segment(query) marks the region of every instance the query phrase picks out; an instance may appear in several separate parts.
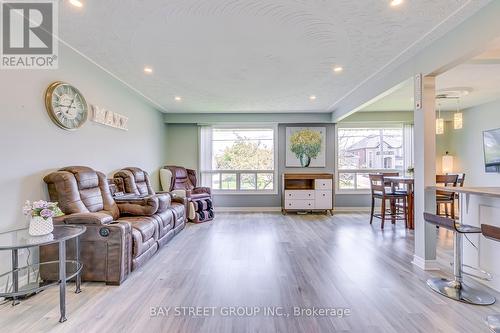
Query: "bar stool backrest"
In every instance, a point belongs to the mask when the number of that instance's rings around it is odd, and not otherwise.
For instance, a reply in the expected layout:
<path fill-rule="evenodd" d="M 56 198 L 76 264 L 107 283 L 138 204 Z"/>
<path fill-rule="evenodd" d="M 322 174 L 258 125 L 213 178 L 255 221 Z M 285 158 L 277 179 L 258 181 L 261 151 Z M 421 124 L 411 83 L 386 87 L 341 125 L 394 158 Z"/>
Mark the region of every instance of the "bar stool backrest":
<path fill-rule="evenodd" d="M 384 177 L 399 177 L 399 172 L 384 172 L 380 174 Z M 390 186 L 393 184 L 389 181 L 384 181 L 385 186 Z"/>
<path fill-rule="evenodd" d="M 369 174 L 371 190 L 372 194 L 380 195 L 384 195 L 385 197 L 386 192 L 384 178 L 385 177 L 381 174 Z"/>
<path fill-rule="evenodd" d="M 438 185 L 448 187 L 456 187 L 457 185 L 458 179 L 458 175 L 456 174 L 449 174 L 445 175 L 436 175 L 436 185 Z M 449 197 L 449 201 L 453 199 L 455 195 L 455 193 L 442 191 L 437 190 L 436 193 L 437 195 Z"/>
<path fill-rule="evenodd" d="M 456 175 L 458 177 L 457 180 L 457 187 L 463 187 L 464 185 L 466 174 L 464 173 L 455 173 L 457 174 L 452 173 L 448 173 L 445 175 Z"/>

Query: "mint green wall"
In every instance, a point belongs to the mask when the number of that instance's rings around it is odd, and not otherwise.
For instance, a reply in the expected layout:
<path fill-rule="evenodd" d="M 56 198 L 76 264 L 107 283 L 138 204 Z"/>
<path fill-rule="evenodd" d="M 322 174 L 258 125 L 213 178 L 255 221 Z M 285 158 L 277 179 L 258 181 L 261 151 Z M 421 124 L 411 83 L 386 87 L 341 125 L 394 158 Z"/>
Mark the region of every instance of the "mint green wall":
<path fill-rule="evenodd" d="M 358 112 L 351 115 L 343 119 L 340 123 L 349 123 L 347 122 L 356 123 L 379 122 L 404 122 L 413 123 L 413 111 L 388 111 L 386 112 L 368 111 L 366 112 Z"/>
<path fill-rule="evenodd" d="M 500 174 L 496 173 L 486 173 L 484 166 L 483 143 L 483 131 L 487 130 L 500 128 L 500 99 L 489 103 L 467 109 L 463 112 L 464 120 L 464 127 L 460 130 L 449 130 L 449 143 L 450 151 L 455 157 L 454 164 L 455 168 L 455 172 L 466 172 L 466 186 L 500 186 Z"/>
<path fill-rule="evenodd" d="M 195 124 L 167 124 L 167 136 L 166 140 L 167 146 L 167 154 L 166 163 L 169 165 L 179 165 L 196 170 L 198 167 L 198 126 Z"/>
<path fill-rule="evenodd" d="M 232 123 L 330 123 L 331 117 L 331 113 L 325 113 L 306 112 L 302 113 L 222 113 L 202 113 L 200 114 L 168 113 L 164 115 L 165 122 L 169 124 L 209 124 Z"/>

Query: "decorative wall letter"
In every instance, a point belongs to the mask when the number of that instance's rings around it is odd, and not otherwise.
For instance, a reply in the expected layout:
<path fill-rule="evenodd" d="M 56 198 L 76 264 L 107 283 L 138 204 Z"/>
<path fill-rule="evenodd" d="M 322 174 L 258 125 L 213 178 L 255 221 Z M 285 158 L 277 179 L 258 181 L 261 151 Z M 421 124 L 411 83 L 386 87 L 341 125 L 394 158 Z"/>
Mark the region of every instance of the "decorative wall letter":
<path fill-rule="evenodd" d="M 92 105 L 92 121 L 100 124 L 119 129 L 124 130 L 128 130 L 128 117 L 122 115 L 105 109 L 100 107 L 96 105 Z"/>

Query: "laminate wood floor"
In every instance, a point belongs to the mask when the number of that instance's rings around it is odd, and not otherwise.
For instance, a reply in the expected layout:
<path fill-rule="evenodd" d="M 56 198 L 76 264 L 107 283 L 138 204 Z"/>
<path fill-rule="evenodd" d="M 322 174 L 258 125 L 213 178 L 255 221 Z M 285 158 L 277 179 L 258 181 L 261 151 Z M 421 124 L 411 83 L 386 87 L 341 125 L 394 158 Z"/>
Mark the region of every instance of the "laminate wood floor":
<path fill-rule="evenodd" d="M 485 307 L 469 305 L 446 299 L 427 288 L 425 281 L 432 274 L 448 274 L 452 236 L 445 231 L 439 231 L 439 255 L 443 263 L 443 273 L 423 272 L 411 264 L 413 249 L 413 232 L 388 224 L 385 230 L 381 232 L 378 220 L 370 227 L 368 214 L 340 213 L 333 216 L 315 215 L 282 215 L 278 213 L 219 213 L 214 222 L 196 225 L 191 224 L 155 256 L 146 266 L 135 272 L 119 288 L 98 283 L 84 283 L 82 294 L 67 293 L 68 321 L 59 325 L 58 288 L 51 288 L 13 307 L 9 304 L 0 305 L 0 332 L 270 332 L 488 332 L 483 320 L 486 315 L 500 311 L 500 305 Z M 342 318 L 308 313 L 298 316 L 293 314 L 293 306 L 310 312 L 314 308 L 348 308 L 351 314 Z M 205 307 L 208 316 L 181 315 L 173 312 L 192 306 Z M 169 315 L 151 316 L 151 307 L 171 308 Z M 227 315 L 230 309 L 248 312 L 248 316 Z M 265 307 L 270 307 L 283 316 L 264 314 Z M 257 314 L 250 312 L 251 306 L 260 310 Z M 214 307 L 212 316 L 208 307 Z M 74 283 L 68 286 L 73 291 Z"/>

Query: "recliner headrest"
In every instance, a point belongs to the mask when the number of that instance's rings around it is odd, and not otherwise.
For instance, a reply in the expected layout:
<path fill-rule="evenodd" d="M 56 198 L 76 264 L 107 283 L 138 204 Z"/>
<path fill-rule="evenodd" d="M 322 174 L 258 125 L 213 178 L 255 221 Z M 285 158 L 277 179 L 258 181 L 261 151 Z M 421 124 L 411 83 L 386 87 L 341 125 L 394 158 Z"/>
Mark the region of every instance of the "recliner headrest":
<path fill-rule="evenodd" d="M 99 181 L 98 176 L 96 171 L 88 167 L 82 166 L 72 166 L 70 167 L 66 167 L 59 170 L 62 171 L 66 171 L 71 173 L 74 175 L 80 190 L 92 188 L 99 186 Z"/>
<path fill-rule="evenodd" d="M 128 170 L 133 173 L 134 177 L 136 182 L 144 182 L 146 181 L 147 173 L 143 170 L 139 168 L 133 167 L 127 167 L 126 170 Z"/>

